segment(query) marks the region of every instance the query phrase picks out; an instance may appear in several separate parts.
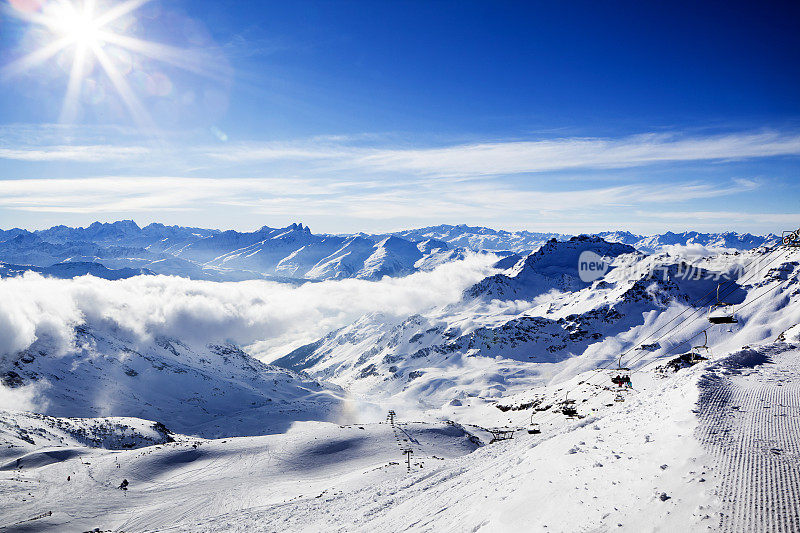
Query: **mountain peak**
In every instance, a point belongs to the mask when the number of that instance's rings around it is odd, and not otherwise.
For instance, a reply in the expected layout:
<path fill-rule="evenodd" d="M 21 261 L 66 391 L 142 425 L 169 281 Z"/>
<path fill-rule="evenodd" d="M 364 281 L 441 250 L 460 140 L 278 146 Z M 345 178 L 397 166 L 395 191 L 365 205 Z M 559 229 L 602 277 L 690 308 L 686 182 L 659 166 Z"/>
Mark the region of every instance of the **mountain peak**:
<path fill-rule="evenodd" d="M 580 235 L 571 238 L 567 241 L 559 241 L 554 238 L 550 240 L 537 251 L 528 256 L 513 275 L 498 274 L 484 279 L 465 291 L 467 297 L 487 296 L 498 299 L 529 299 L 553 289 L 562 291 L 575 290 L 586 285 L 580 278 L 578 269 L 581 253 L 589 251 L 602 257 L 613 258 L 626 253 L 637 253 L 634 247 L 625 244 L 608 242 L 595 235 Z"/>
<path fill-rule="evenodd" d="M 89 225 L 86 229 L 90 229 L 97 230 L 103 228 L 109 228 L 133 230 L 138 231 L 140 228 L 136 222 L 132 220 L 128 219 L 107 223 L 96 221 Z"/>
<path fill-rule="evenodd" d="M 303 226 L 303 224 L 301 223 L 294 223 L 287 227 L 288 230 L 303 232 L 309 234 L 312 232 L 308 226 Z"/>

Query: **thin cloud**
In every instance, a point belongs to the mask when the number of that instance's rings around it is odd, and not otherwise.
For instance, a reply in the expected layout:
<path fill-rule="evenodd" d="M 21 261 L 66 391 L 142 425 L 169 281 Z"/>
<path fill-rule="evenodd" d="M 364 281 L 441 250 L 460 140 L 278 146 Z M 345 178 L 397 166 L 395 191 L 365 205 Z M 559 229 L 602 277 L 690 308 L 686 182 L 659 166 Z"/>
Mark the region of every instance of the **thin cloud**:
<path fill-rule="evenodd" d="M 758 187 L 756 182 L 740 180 L 718 185 L 689 182 L 664 185 L 630 185 L 567 191 L 528 190 L 501 183 L 480 181 L 461 182 L 456 188 L 449 180 L 410 180 L 402 182 L 373 182 L 367 188 L 357 181 L 334 182 L 316 179 L 295 179 L 143 177 L 108 177 L 104 178 L 0 180 L 0 207 L 17 210 L 68 213 L 107 213 L 200 210 L 215 206 L 236 207 L 254 214 L 325 215 L 380 219 L 423 216 L 431 212 L 441 216 L 469 219 L 477 215 L 491 217 L 499 211 L 507 215 L 529 216 L 532 212 L 549 213 L 582 211 L 604 207 L 627 206 L 676 202 L 724 196 L 750 191 Z"/>
<path fill-rule="evenodd" d="M 583 168 L 606 169 L 632 167 L 664 162 L 742 159 L 800 154 L 800 136 L 775 133 L 761 133 L 687 138 L 680 138 L 674 135 L 639 135 L 616 140 L 591 138 L 570 138 L 540 141 L 487 143 L 432 149 L 408 150 L 377 150 L 353 161 L 357 165 L 387 170 L 405 170 L 427 175 L 453 176 L 513 174 Z"/>
<path fill-rule="evenodd" d="M 63 146 L 50 146 L 38 148 L 0 148 L 0 159 L 23 161 L 30 162 L 53 161 L 94 162 L 105 162 L 113 160 L 123 160 L 140 158 L 150 153 L 147 148 L 136 146 L 91 145 L 77 146 L 61 145 Z"/>
<path fill-rule="evenodd" d="M 277 143 L 232 145 L 205 151 L 209 157 L 227 161 L 315 160 L 337 169 L 363 169 L 372 171 L 413 173 L 418 175 L 452 177 L 503 175 L 576 169 L 605 169 L 633 167 L 665 162 L 731 160 L 793 155 L 800 155 L 800 135 L 772 132 L 762 133 L 744 133 L 699 137 L 685 137 L 675 134 L 645 134 L 616 139 L 588 138 L 567 138 L 532 141 L 515 141 L 458 145 L 438 148 L 402 149 L 353 147 L 346 145 L 307 143 Z"/>
<path fill-rule="evenodd" d="M 644 134 L 618 138 L 573 137 L 530 141 L 504 141 L 454 145 L 442 147 L 400 148 L 354 144 L 350 137 L 332 137 L 293 142 L 231 143 L 187 149 L 162 147 L 160 157 L 189 157 L 194 166 L 211 167 L 216 164 L 237 164 L 244 165 L 262 162 L 292 164 L 295 172 L 305 175 L 316 173 L 331 174 L 342 171 L 356 171 L 362 174 L 375 173 L 458 178 L 510 175 L 578 169 L 604 169 L 627 168 L 670 162 L 742 160 L 756 158 L 800 155 L 800 134 L 775 132 L 742 132 L 725 135 L 691 136 L 676 134 Z M 74 145 L 34 145 L 0 147 L 0 158 L 23 161 L 55 161 L 104 162 L 118 160 L 137 161 L 143 165 L 151 164 L 152 151 L 145 147 L 95 144 Z"/>
<path fill-rule="evenodd" d="M 722 211 L 676 211 L 650 212 L 638 211 L 637 215 L 654 217 L 662 219 L 687 220 L 701 220 L 724 221 L 749 222 L 768 224 L 785 224 L 792 228 L 800 225 L 800 212 L 796 213 L 757 213 Z"/>

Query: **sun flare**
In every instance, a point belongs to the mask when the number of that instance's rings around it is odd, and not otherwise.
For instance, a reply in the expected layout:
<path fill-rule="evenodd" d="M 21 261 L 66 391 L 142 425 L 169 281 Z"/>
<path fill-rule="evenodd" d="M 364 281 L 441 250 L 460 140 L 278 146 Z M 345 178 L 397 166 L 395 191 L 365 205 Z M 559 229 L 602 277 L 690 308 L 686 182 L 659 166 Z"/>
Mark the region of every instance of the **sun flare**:
<path fill-rule="evenodd" d="M 142 129 L 152 131 L 156 129 L 152 119 L 128 81 L 133 57 L 153 59 L 199 74 L 214 77 L 213 66 L 203 58 L 181 49 L 140 39 L 130 34 L 132 25 L 118 22 L 134 20 L 132 13 L 151 0 L 127 0 L 115 3 L 98 3 L 94 0 L 72 0 L 26 1 L 19 0 L 11 3 L 10 13 L 38 30 L 37 37 L 38 46 L 31 52 L 3 67 L 2 76 L 9 78 L 27 72 L 49 61 L 68 62 L 68 80 L 59 118 L 60 123 L 75 123 L 79 113 L 85 79 L 95 64 L 99 65 L 135 123 Z"/>

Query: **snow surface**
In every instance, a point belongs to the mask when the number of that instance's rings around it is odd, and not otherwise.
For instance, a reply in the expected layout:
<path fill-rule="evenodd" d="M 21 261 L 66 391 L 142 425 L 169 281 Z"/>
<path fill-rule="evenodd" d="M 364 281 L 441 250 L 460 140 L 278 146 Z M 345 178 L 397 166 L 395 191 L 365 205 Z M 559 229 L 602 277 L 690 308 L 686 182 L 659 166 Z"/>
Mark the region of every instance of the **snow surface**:
<path fill-rule="evenodd" d="M 252 343 L 252 326 L 242 328 L 234 303 L 209 290 L 206 282 L 182 282 L 209 315 L 223 308 L 230 340 L 210 342 L 195 331 L 198 318 L 163 310 L 156 329 L 145 317 L 139 330 L 89 288 L 88 279 L 48 281 L 76 288 L 95 306 L 69 316 L 68 328 L 41 320 L 31 334 L 13 306 L 43 306 L 42 299 L 0 303 L 0 332 L 17 337 L 0 346 L 28 346 L 0 354 L 0 401 L 25 400 L 28 410 L 0 410 L 0 526 L 21 531 L 407 531 L 797 531 L 800 526 L 800 446 L 798 388 L 800 381 L 800 264 L 796 249 L 705 252 L 688 259 L 669 250 L 645 256 L 619 238 L 615 243 L 587 237 L 549 241 L 527 258 L 504 254 L 503 271 L 466 284 L 469 275 L 433 275 L 452 264 L 439 265 L 428 281 L 452 285 L 433 306 L 411 312 L 370 311 L 340 322 L 319 337 L 264 364 L 239 347 Z M 397 269 L 402 257 L 419 261 L 441 251 L 447 235 L 426 230 L 425 239 L 384 236 L 354 264 Z M 365 284 L 377 298 L 389 283 L 408 291 L 402 280 L 426 280 L 418 273 L 402 279 L 333 281 L 294 288 L 291 295 Z M 730 276 L 722 296 L 735 309 L 737 324 L 711 326 L 706 317 L 719 277 Z M 576 276 L 576 258 L 587 249 L 613 259 L 603 278 L 587 284 Z M 308 239 L 307 227 L 292 227 L 269 238 Z M 260 282 L 220 285 L 222 291 L 261 290 Z M 633 387 L 618 387 L 610 378 L 628 372 Z M 202 238 L 242 242 L 243 237 L 219 232 Z M 111 231 L 106 239 L 124 238 L 134 228 L 129 225 Z M 32 287 L 42 279 L 30 276 L 11 281 Z M 135 287 L 138 281 L 103 282 Z M 529 423 L 537 423 L 540 433 L 528 433 Z M 266 322 L 264 337 L 278 330 Z M 344 266 L 346 254 L 330 260 Z M 617 369 L 619 355 L 628 370 Z"/>
<path fill-rule="evenodd" d="M 282 435 L 205 440 L 192 438 L 125 452 L 82 448 L 79 458 L 63 449 L 60 459 L 0 472 L 2 515 L 10 525 L 52 510 L 54 514 L 35 521 L 37 531 L 105 529 L 132 531 L 376 531 L 550 530 L 555 531 L 668 531 L 683 530 L 795 531 L 800 503 L 793 492 L 800 478 L 796 462 L 800 431 L 782 431 L 780 424 L 794 424 L 800 413 L 790 390 L 785 394 L 779 385 L 798 382 L 797 345 L 750 348 L 756 362 L 745 365 L 747 375 L 736 374 L 731 385 L 716 378 L 719 365 L 730 369 L 733 356 L 664 375 L 653 370 L 636 375 L 634 389 L 626 392 L 626 402 L 613 402 L 615 392 L 603 386 L 578 387 L 573 395 L 584 418 L 573 420 L 538 412 L 544 431 L 536 436 L 519 429 L 511 440 L 478 446 L 470 440 L 470 426 L 404 421 L 400 412 L 394 427 L 388 423 L 341 426 L 313 422 L 299 423 Z M 506 417 L 508 427 L 525 427 L 531 409 L 502 412 L 496 409 L 495 422 Z M 556 400 L 572 382 L 537 391 Z M 409 445 L 413 451 L 410 472 L 406 467 L 402 450 Z M 127 492 L 116 488 L 123 478 L 130 482 Z M 748 418 L 747 424 L 734 424 L 736 417 Z M 718 398 L 726 393 L 730 400 L 720 405 Z M 755 396 L 746 381 L 757 384 Z M 709 418 L 729 420 L 720 425 Z"/>

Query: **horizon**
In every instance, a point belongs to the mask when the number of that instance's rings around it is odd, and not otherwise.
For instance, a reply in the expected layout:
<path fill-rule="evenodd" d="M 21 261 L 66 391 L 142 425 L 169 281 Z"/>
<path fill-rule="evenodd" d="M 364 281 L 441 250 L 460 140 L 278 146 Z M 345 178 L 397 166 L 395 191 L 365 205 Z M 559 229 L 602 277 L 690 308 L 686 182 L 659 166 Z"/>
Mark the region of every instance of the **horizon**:
<path fill-rule="evenodd" d="M 780 4 L 769 10 L 745 3 L 660 6 L 631 4 L 599 5 L 589 2 L 531 4 L 306 2 L 246 4 L 180 0 L 67 1 L 9 0 L 0 13 L 6 31 L 0 37 L 0 169 L 0 226 L 85 225 L 96 218 L 244 229 L 299 218 L 333 233 L 382 232 L 447 223 L 545 232 L 592 233 L 611 227 L 643 235 L 671 231 L 774 233 L 800 224 L 800 96 L 800 5 Z"/>
<path fill-rule="evenodd" d="M 194 226 L 188 226 L 177 224 L 171 224 L 155 221 L 144 224 L 132 219 L 103 220 L 95 220 L 84 225 L 71 226 L 64 224 L 59 224 L 37 228 L 15 226 L 6 228 L 0 227 L 0 231 L 22 230 L 32 233 L 49 230 L 58 227 L 65 227 L 71 229 L 87 229 L 95 224 L 106 225 L 112 225 L 124 222 L 131 222 L 136 225 L 138 229 L 144 229 L 149 226 L 155 225 L 224 232 L 229 231 L 235 231 L 241 233 L 255 233 L 262 229 L 288 229 L 295 225 L 300 226 L 315 235 L 325 235 L 342 236 L 362 234 L 370 236 L 381 236 L 408 231 L 416 231 L 441 227 L 462 227 L 470 229 L 486 229 L 499 232 L 541 234 L 556 234 L 569 237 L 574 237 L 582 235 L 598 235 L 602 233 L 628 233 L 632 235 L 644 237 L 657 235 L 694 233 L 701 234 L 718 234 L 731 233 L 739 235 L 750 235 L 758 237 L 779 237 L 776 232 L 762 233 L 740 232 L 731 231 L 723 232 L 704 232 L 695 230 L 675 231 L 668 230 L 660 233 L 639 233 L 618 229 L 608 229 L 597 232 L 578 233 L 539 231 L 525 229 L 513 230 L 498 227 L 478 226 L 466 224 L 449 224 L 445 223 L 418 227 L 405 227 L 383 232 L 374 232 L 358 231 L 350 233 L 345 232 L 337 233 L 324 231 L 316 232 L 307 224 L 300 222 L 296 222 L 275 226 L 263 225 L 247 229 L 239 229 L 228 227 Z"/>

